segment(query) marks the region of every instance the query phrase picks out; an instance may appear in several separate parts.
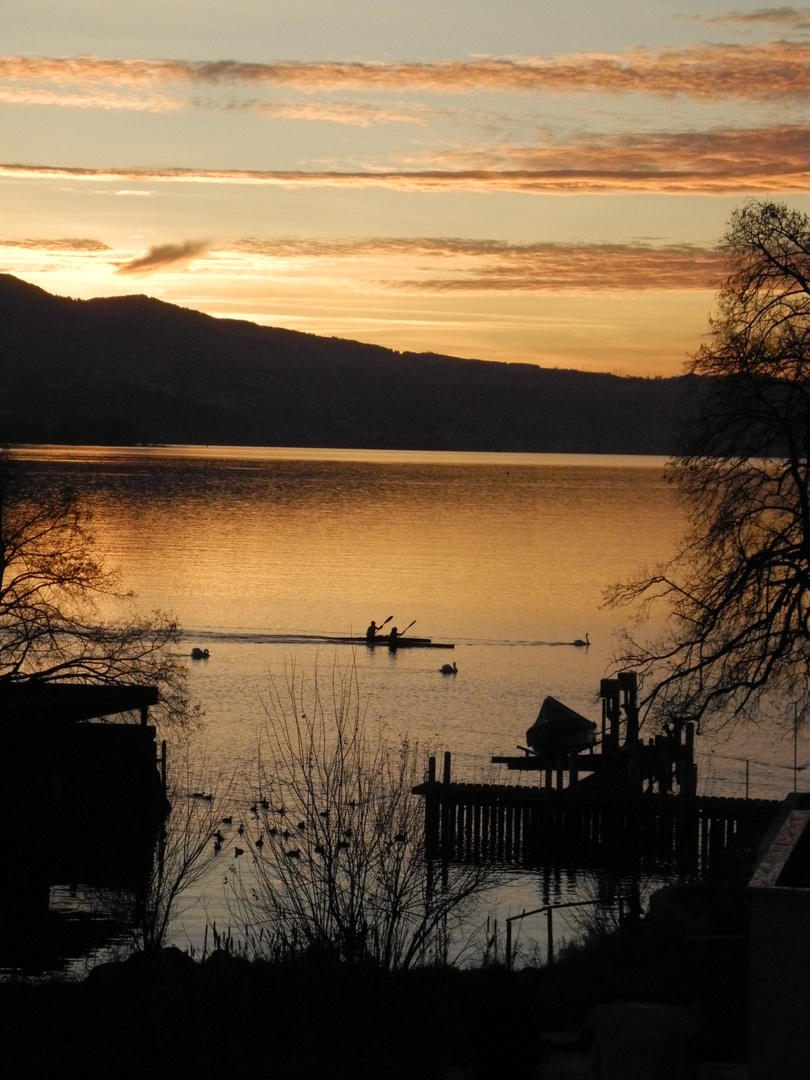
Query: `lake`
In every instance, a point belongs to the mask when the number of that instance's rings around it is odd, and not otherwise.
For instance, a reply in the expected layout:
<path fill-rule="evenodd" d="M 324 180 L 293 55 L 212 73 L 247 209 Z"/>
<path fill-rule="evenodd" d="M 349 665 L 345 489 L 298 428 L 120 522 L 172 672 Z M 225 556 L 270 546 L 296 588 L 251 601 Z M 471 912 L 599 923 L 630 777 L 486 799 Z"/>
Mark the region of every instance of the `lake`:
<path fill-rule="evenodd" d="M 198 741 L 214 770 L 244 778 L 260 746 L 270 679 L 282 686 L 291 668 L 299 679 L 328 683 L 333 666 L 355 664 L 361 698 L 389 735 L 452 754 L 454 777 L 514 779 L 490 765 L 491 755 L 514 753 L 548 693 L 597 721 L 599 680 L 609 672 L 617 631 L 629 615 L 603 607 L 604 588 L 672 555 L 684 523 L 660 458 L 184 447 L 117 449 L 50 447 L 15 449 L 14 456 L 32 477 L 56 477 L 80 490 L 92 510 L 97 546 L 142 609 L 171 611 L 185 628 L 184 644 L 209 648 L 209 660 L 189 663 L 191 687 L 206 715 Z M 747 769 L 751 796 L 781 797 L 792 788 L 793 741 L 749 731 L 699 746 L 700 793 L 744 794 Z M 290 640 L 298 635 L 361 635 L 372 618 L 379 623 L 390 615 L 400 630 L 455 644 L 454 651 L 366 649 Z M 193 941 L 210 913 L 228 918 L 220 899 L 208 891 L 205 912 L 187 919 L 186 932 Z M 511 910 L 537 905 L 537 884 L 528 882 L 507 901 Z M 442 676 L 438 669 L 445 661 L 456 661 L 458 675 Z M 591 644 L 586 649 L 569 644 L 588 633 Z"/>

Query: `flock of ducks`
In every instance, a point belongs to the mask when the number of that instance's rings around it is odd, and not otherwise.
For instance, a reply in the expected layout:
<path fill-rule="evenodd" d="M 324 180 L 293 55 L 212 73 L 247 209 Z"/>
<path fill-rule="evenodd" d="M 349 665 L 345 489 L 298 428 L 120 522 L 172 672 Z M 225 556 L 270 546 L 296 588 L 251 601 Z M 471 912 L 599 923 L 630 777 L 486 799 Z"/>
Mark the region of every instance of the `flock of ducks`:
<path fill-rule="evenodd" d="M 254 862 L 258 861 L 265 843 L 265 833 L 269 842 L 277 846 L 277 854 L 290 861 L 308 857 L 311 862 L 313 857 L 297 847 L 291 846 L 291 841 L 296 837 L 304 839 L 308 831 L 307 821 L 299 821 L 295 829 L 282 827 L 288 811 L 284 806 L 272 807 L 265 797 L 257 800 L 248 808 L 261 827 L 257 838 L 251 842 L 243 822 L 237 825 L 233 856 L 234 862 L 252 849 Z M 215 855 L 220 853 L 228 838 L 221 828 L 233 825 L 234 819 L 232 815 L 221 817 L 218 827 L 211 834 Z M 340 831 L 332 846 L 334 853 L 348 850 L 355 834 L 350 825 Z M 326 856 L 327 850 L 323 843 L 317 843 L 311 848 L 314 855 Z M 393 842 L 399 845 L 407 843 L 407 835 L 402 831 L 393 836 Z M 278 826 L 270 824 L 266 816 L 261 815 L 263 810 L 281 819 Z M 352 812 L 359 804 L 353 798 L 344 805 Z M 211 796 L 199 792 L 194 792 L 191 797 L 211 800 Z M 319 815 L 325 819 L 330 816 L 327 811 Z M 229 882 L 226 875 L 225 883 Z"/>

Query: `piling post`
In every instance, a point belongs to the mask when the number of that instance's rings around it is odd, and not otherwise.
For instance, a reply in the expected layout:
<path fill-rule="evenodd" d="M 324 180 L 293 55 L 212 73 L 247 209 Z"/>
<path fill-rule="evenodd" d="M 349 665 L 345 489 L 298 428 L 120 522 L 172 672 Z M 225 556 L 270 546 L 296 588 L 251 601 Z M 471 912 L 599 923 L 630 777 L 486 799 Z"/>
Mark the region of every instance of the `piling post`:
<path fill-rule="evenodd" d="M 443 877 L 447 872 L 447 867 L 455 840 L 455 815 L 451 810 L 449 787 L 451 779 L 451 755 L 450 751 L 445 751 L 443 757 L 443 768 L 442 785 L 444 789 L 440 796 L 440 811 L 439 841 L 441 848 L 442 867 Z"/>
<path fill-rule="evenodd" d="M 549 966 L 554 964 L 553 922 L 553 907 L 549 907 L 547 911 L 547 928 L 548 942 L 547 961 Z"/>
<path fill-rule="evenodd" d="M 603 740 L 603 752 L 607 749 L 611 751 L 618 749 L 619 745 L 620 713 L 620 698 L 619 683 L 617 679 L 601 679 L 600 684 L 600 694 L 603 704 L 602 724 Z"/>
<path fill-rule="evenodd" d="M 439 844 L 439 818 L 438 795 L 436 789 L 436 756 L 430 756 L 428 763 L 428 782 L 425 794 L 425 833 L 426 853 L 428 860 L 434 858 L 437 852 Z"/>
<path fill-rule="evenodd" d="M 617 683 L 622 696 L 626 719 L 625 745 L 631 745 L 639 739 L 639 712 L 637 702 L 637 677 L 634 671 L 623 671 L 618 674 Z"/>

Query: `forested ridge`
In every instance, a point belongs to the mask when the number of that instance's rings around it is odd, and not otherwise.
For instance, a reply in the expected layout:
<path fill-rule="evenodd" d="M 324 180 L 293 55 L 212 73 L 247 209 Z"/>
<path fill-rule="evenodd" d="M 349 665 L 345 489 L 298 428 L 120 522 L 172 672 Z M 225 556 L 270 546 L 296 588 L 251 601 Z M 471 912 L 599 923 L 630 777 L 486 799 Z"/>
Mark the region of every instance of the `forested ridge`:
<path fill-rule="evenodd" d="M 647 379 L 407 352 L 210 316 L 141 295 L 83 300 L 58 297 L 8 274 L 0 275 L 0 443 L 112 444 L 158 443 L 545 452 L 672 454 L 676 449 L 679 420 L 689 406 L 688 378 Z"/>

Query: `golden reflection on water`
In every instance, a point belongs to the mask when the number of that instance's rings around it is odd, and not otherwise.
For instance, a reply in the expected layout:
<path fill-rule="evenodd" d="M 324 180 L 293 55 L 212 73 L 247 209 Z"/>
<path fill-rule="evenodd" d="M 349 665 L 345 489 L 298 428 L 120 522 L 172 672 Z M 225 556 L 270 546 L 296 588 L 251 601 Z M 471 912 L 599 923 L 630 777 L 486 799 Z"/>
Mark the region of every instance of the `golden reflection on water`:
<path fill-rule="evenodd" d="M 47 457 L 87 489 L 93 507 L 98 542 L 146 608 L 170 608 L 188 628 L 249 628 L 255 630 L 346 633 L 364 629 L 369 620 L 393 613 L 400 626 L 416 618 L 420 633 L 444 637 L 519 640 L 572 640 L 614 621 L 599 609 L 605 587 L 639 567 L 670 556 L 679 528 L 660 460 L 536 455 L 478 455 L 377 452 L 220 450 L 179 448 L 139 450 L 50 450 Z"/>

